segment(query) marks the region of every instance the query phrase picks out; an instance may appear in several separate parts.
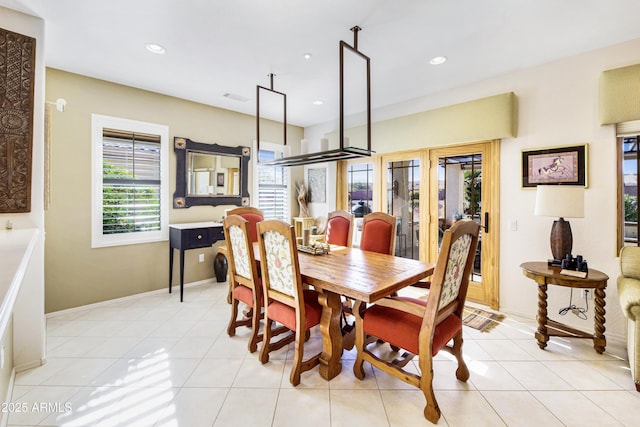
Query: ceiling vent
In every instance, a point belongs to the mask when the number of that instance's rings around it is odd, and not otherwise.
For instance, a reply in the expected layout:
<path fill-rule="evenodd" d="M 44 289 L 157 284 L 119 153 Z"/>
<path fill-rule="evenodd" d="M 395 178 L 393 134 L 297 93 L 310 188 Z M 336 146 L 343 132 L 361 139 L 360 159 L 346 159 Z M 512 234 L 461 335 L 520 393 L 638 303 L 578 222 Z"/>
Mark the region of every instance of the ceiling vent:
<path fill-rule="evenodd" d="M 235 101 L 241 102 L 245 102 L 249 101 L 249 98 L 237 94 L 231 93 L 225 93 L 223 96 L 227 98 L 231 99 Z"/>

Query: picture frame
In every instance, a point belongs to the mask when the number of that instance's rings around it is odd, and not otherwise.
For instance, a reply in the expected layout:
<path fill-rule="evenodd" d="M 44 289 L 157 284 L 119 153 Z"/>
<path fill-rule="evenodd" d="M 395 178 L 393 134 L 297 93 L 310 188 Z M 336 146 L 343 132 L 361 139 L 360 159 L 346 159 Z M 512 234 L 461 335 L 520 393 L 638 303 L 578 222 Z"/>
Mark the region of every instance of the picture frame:
<path fill-rule="evenodd" d="M 225 184 L 225 174 L 223 173 L 217 173 L 216 178 L 217 186 L 219 187 L 223 187 Z"/>
<path fill-rule="evenodd" d="M 314 203 L 326 203 L 326 182 L 327 168 L 309 168 L 307 178 L 308 184 L 309 202 Z"/>
<path fill-rule="evenodd" d="M 542 148 L 531 150 L 522 150 L 521 169 L 522 167 L 522 188 L 534 188 L 541 184 L 548 185 L 572 185 L 588 187 L 588 144 L 580 144 L 578 145 L 572 145 Z"/>

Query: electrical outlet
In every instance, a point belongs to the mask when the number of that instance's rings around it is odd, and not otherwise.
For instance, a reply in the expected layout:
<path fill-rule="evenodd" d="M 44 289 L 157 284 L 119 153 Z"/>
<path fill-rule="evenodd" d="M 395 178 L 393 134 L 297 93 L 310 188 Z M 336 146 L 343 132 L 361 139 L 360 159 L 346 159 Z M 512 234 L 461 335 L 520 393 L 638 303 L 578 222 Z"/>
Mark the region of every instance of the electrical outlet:
<path fill-rule="evenodd" d="M 199 254 L 198 257 L 199 262 L 201 263 L 205 261 L 205 255 L 203 254 Z"/>

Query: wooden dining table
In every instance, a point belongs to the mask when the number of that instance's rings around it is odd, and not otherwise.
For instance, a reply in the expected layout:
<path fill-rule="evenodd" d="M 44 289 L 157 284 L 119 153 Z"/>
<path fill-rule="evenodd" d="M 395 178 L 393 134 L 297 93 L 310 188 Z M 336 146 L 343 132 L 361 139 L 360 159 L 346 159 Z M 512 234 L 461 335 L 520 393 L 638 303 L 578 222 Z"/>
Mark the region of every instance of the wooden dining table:
<path fill-rule="evenodd" d="M 340 317 L 342 309 L 341 296 L 368 303 L 372 303 L 433 274 L 434 265 L 411 259 L 361 250 L 356 248 L 334 247 L 327 255 L 311 255 L 299 251 L 299 263 L 303 282 L 313 286 L 319 293 L 319 301 L 323 308 L 320 325 L 323 343 L 323 351 L 320 359 L 319 372 L 323 378 L 330 380 L 342 371 L 341 358 L 343 349 L 342 332 L 340 326 Z"/>
<path fill-rule="evenodd" d="M 320 358 L 319 373 L 325 380 L 330 380 L 339 374 L 342 368 L 341 357 L 343 350 L 343 339 L 340 323 L 342 308 L 341 296 L 367 303 L 371 303 L 393 294 L 399 290 L 431 275 L 434 269 L 434 264 L 389 255 L 332 245 L 329 254 L 313 255 L 298 251 L 301 276 L 304 283 L 313 286 L 319 293 L 319 302 L 322 308 L 320 327 L 323 351 Z M 254 255 L 259 263 L 260 252 L 256 243 L 254 243 Z M 225 247 L 222 252 L 227 252 Z"/>

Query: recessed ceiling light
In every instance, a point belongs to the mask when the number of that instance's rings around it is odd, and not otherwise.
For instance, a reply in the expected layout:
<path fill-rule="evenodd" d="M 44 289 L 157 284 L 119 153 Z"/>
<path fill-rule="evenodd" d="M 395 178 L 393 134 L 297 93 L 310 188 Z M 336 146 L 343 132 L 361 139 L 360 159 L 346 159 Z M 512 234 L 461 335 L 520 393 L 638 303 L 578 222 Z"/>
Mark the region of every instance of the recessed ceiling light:
<path fill-rule="evenodd" d="M 439 65 L 444 63 L 447 61 L 447 57 L 443 56 L 435 56 L 437 57 L 433 57 L 430 61 L 430 64 L 435 65 Z"/>
<path fill-rule="evenodd" d="M 310 59 L 312 57 L 312 53 L 306 52 L 308 53 L 304 53 L 303 57 L 305 57 L 303 58 L 307 60 Z"/>
<path fill-rule="evenodd" d="M 311 103 L 314 105 L 323 105 L 324 103 L 324 101 L 320 100 L 316 100 Z"/>
<path fill-rule="evenodd" d="M 153 53 L 160 54 L 164 54 L 165 52 L 165 48 L 162 46 L 157 44 L 149 43 L 145 45 L 145 46 L 147 50 Z"/>

